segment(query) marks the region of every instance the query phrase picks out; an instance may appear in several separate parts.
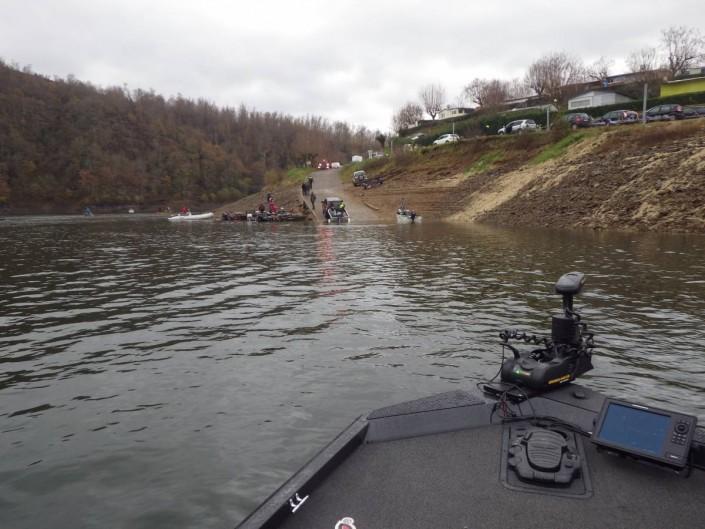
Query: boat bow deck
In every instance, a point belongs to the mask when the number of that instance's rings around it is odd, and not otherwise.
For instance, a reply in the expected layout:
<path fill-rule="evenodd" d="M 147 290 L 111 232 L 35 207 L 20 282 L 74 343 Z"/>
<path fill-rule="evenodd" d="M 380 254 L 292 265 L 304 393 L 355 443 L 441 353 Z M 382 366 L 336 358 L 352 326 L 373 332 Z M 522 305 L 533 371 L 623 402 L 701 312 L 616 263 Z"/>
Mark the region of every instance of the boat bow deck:
<path fill-rule="evenodd" d="M 357 529 L 424 528 L 557 528 L 576 527 L 581 529 L 694 527 L 694 520 L 705 519 L 705 473 L 701 470 L 705 462 L 702 434 L 693 452 L 700 468 L 686 478 L 669 471 L 597 451 L 587 438 L 581 441 L 587 463 L 591 490 L 579 497 L 568 498 L 560 494 L 561 489 L 548 489 L 540 493 L 515 490 L 503 484 L 501 477 L 503 436 L 510 424 L 501 424 L 492 404 L 468 392 L 457 391 L 381 409 L 357 421 L 328 447 L 338 458 L 322 453 L 317 465 L 316 458 L 279 491 L 286 494 L 310 495 L 294 515 L 282 509 L 276 517 L 252 515 L 240 527 L 280 527 L 290 529 L 333 528 L 344 516 L 353 518 Z M 537 414 L 558 417 L 589 431 L 604 399 L 601 394 L 573 385 L 568 385 L 548 395 L 531 399 Z M 529 414 L 528 403 L 522 403 L 522 412 Z M 319 463 L 327 459 L 328 469 Z"/>

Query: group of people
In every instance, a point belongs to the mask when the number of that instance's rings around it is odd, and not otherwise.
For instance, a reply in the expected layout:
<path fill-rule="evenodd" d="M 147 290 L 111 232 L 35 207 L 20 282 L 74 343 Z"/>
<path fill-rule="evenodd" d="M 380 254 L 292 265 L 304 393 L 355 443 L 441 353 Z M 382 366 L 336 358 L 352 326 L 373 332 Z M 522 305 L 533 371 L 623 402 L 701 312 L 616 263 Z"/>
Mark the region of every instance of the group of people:
<path fill-rule="evenodd" d="M 301 185 L 303 195 L 306 196 L 312 191 L 313 185 L 313 177 L 309 176 Z"/>
<path fill-rule="evenodd" d="M 312 208 L 316 209 L 315 208 L 316 195 L 313 191 L 313 176 L 309 176 L 301 185 L 302 193 L 304 196 L 309 196 Z"/>

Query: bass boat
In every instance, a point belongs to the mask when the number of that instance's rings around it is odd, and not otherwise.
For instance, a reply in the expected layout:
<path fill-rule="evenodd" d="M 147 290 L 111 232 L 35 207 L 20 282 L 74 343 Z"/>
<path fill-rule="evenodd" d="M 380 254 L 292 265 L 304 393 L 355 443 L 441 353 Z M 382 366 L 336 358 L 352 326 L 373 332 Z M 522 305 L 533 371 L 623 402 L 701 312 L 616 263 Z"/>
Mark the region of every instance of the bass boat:
<path fill-rule="evenodd" d="M 513 528 L 652 529 L 697 527 L 705 517 L 705 433 L 695 416 L 638 402 L 615 399 L 573 381 L 592 367 L 593 336 L 573 306 L 573 296 L 583 288 L 584 275 L 576 272 L 561 276 L 554 289 L 563 296 L 563 311 L 552 318 L 551 336 L 539 337 L 516 331 L 500 333 L 502 351 L 508 353 L 494 379 L 477 385 L 477 391 L 454 391 L 378 409 L 359 416 L 242 522 L 238 529 L 436 529 Z"/>

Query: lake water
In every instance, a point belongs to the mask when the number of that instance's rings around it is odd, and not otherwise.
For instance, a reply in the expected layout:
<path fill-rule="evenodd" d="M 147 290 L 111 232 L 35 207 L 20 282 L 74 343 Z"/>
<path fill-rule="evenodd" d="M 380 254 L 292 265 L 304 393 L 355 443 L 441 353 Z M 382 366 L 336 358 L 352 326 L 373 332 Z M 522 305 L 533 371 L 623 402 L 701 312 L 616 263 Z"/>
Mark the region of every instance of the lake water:
<path fill-rule="evenodd" d="M 586 291 L 575 302 L 596 335 L 595 369 L 583 378 L 585 384 L 613 395 L 692 412 L 705 421 L 705 238 L 701 236 L 512 230 L 443 224 L 322 226 L 310 224 L 255 225 L 204 223 L 173 225 L 160 218 L 9 218 L 0 223 L 0 528 L 231 528 L 357 415 L 373 408 L 442 391 L 470 388 L 496 373 L 500 357 L 497 332 L 505 327 L 548 332 L 550 315 L 561 307 L 551 286 L 562 273 L 576 269 L 587 274 Z"/>

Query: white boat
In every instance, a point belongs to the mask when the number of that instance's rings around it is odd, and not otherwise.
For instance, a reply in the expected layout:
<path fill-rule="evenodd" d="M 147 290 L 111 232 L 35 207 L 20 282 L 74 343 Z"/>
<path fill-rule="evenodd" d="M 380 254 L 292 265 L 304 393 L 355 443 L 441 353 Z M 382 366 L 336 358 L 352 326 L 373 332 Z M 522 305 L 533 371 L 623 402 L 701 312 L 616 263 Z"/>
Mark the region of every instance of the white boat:
<path fill-rule="evenodd" d="M 188 221 L 203 220 L 213 218 L 214 214 L 211 212 L 206 213 L 198 214 L 190 214 L 192 213 L 184 214 L 179 214 L 168 218 L 168 220 L 173 222 Z"/>

